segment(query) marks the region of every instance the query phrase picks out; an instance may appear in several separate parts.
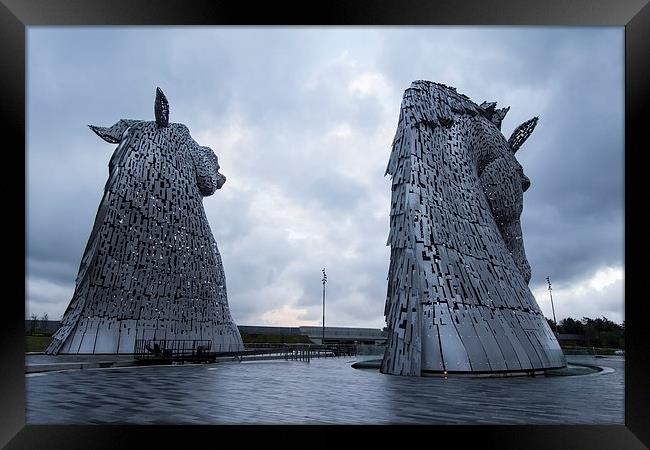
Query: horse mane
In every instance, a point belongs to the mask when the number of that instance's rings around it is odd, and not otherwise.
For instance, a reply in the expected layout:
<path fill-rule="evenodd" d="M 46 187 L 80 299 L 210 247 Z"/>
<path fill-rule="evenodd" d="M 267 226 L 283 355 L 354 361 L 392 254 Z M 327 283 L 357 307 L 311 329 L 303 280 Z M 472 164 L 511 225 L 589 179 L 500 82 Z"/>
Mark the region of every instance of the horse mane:
<path fill-rule="evenodd" d="M 496 102 L 483 102 L 480 106 L 464 94 L 457 92 L 456 88 L 439 83 L 423 80 L 416 80 L 406 89 L 403 97 L 397 129 L 391 147 L 395 149 L 400 140 L 404 139 L 406 128 L 400 124 L 408 124 L 412 129 L 424 125 L 434 129 L 438 127 L 445 129 L 451 128 L 459 116 L 471 119 L 478 116 L 484 118 L 483 125 L 489 126 L 493 125 L 500 130 L 502 120 L 511 107 L 496 109 Z M 395 175 L 399 158 L 406 157 L 402 153 L 393 151 L 390 156 L 385 175 Z M 482 168 L 498 156 L 497 154 L 481 155 L 478 161 L 479 165 L 479 176 Z M 516 142 L 520 146 L 526 139 L 518 138 Z M 530 128 L 530 132 L 526 138 L 533 132 Z M 525 127 L 523 123 L 520 128 Z"/>

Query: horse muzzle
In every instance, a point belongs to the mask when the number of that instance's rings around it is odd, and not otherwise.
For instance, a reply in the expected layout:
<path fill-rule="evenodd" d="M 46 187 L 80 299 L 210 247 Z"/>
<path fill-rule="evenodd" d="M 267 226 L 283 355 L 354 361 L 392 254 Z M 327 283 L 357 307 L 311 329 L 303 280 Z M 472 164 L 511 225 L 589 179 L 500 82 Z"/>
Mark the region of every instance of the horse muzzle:
<path fill-rule="evenodd" d="M 220 189 L 226 181 L 226 177 L 224 175 L 220 174 L 218 174 L 217 181 L 217 186 L 216 184 L 217 189 Z"/>

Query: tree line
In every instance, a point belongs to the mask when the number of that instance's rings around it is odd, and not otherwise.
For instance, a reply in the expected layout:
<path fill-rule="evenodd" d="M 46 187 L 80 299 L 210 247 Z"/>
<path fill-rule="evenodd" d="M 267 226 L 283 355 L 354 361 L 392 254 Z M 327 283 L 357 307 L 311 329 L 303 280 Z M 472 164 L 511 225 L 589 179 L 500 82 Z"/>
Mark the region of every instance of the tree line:
<path fill-rule="evenodd" d="M 30 322 L 30 328 L 27 333 L 33 335 L 52 334 L 47 328 L 47 322 L 49 321 L 49 317 L 48 313 L 43 313 L 40 317 L 36 314 L 32 313 L 29 318 Z"/>
<path fill-rule="evenodd" d="M 594 319 L 587 317 L 583 317 L 580 321 L 573 318 L 568 318 L 562 319 L 555 328 L 553 320 L 547 319 L 549 326 L 559 334 L 572 334 L 582 336 L 583 340 L 576 343 L 579 345 L 590 346 L 602 348 L 610 348 L 625 349 L 625 321 L 620 325 L 604 317 Z"/>

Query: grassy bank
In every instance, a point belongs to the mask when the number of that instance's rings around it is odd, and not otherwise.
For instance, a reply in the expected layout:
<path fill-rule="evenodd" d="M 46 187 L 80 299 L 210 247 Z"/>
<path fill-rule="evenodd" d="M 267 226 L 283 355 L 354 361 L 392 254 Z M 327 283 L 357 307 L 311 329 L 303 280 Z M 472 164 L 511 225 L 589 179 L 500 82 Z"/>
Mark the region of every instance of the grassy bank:
<path fill-rule="evenodd" d="M 310 343 L 308 336 L 296 335 L 282 335 L 260 334 L 243 334 L 242 339 L 244 343 Z M 51 336 L 44 336 L 26 335 L 26 352 L 44 352 L 51 340 Z"/>
<path fill-rule="evenodd" d="M 26 335 L 26 352 L 41 352 L 45 351 L 51 340 L 51 336 L 40 336 Z"/>

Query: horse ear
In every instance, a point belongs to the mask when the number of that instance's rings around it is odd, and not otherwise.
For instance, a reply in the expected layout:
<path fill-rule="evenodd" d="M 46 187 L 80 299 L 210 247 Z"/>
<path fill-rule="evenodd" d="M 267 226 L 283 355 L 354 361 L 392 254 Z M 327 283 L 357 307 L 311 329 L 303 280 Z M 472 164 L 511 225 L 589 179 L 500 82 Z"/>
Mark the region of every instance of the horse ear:
<path fill-rule="evenodd" d="M 497 102 L 489 102 L 485 101 L 479 106 L 483 111 L 483 115 L 488 118 L 491 122 L 495 124 L 500 131 L 501 127 L 501 124 L 506 115 L 511 107 L 500 108 L 502 109 L 496 109 Z"/>
<path fill-rule="evenodd" d="M 538 117 L 533 117 L 533 118 L 523 123 L 516 128 L 508 140 L 508 143 L 514 155 L 517 151 L 530 136 L 534 130 L 536 126 L 538 121 Z"/>
<path fill-rule="evenodd" d="M 492 114 L 491 120 L 497 127 L 500 131 L 501 129 L 501 125 L 503 120 L 508 112 L 510 108 L 509 106 L 504 108 L 498 109 L 495 110 L 493 116 Z"/>
<path fill-rule="evenodd" d="M 497 103 L 495 102 L 491 102 L 483 101 L 479 106 L 486 112 L 492 112 L 495 110 Z"/>
<path fill-rule="evenodd" d="M 140 121 L 134 120 L 122 119 L 110 127 L 103 127 L 91 125 L 88 125 L 90 129 L 96 133 L 100 137 L 107 142 L 112 143 L 119 143 L 121 140 L 123 134 L 127 128 Z"/>
<path fill-rule="evenodd" d="M 156 95 L 154 107 L 155 120 L 159 127 L 169 127 L 169 104 L 162 90 L 158 86 L 156 89 Z"/>

